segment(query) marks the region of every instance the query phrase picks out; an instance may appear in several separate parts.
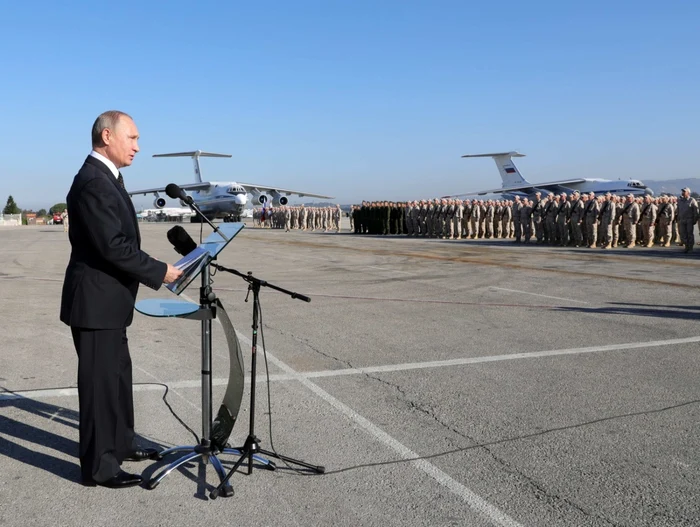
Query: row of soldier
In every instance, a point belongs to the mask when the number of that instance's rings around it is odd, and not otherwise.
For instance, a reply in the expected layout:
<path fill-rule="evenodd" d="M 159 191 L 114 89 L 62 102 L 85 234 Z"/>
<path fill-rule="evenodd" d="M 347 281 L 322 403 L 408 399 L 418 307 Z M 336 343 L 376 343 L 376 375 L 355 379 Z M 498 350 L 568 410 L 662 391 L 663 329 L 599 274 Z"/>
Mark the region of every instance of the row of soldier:
<path fill-rule="evenodd" d="M 340 232 L 341 210 L 340 205 L 333 207 L 308 207 L 301 206 L 286 206 L 259 208 L 253 209 L 253 217 L 254 225 L 267 228 L 284 229 L 288 231 L 294 229 L 315 231 L 320 230 L 324 232 L 333 231 Z"/>
<path fill-rule="evenodd" d="M 630 248 L 640 245 L 650 247 L 656 244 L 668 247 L 673 243 L 685 246 L 686 252 L 692 250 L 694 243 L 694 226 L 700 218 L 697 202 L 690 195 L 690 189 L 684 188 L 680 198 L 673 196 L 651 197 L 619 196 L 609 193 L 599 196 L 594 193 L 550 194 L 543 198 L 540 192 L 535 193 L 534 199 L 516 197 L 512 200 L 476 200 L 442 199 L 401 202 L 363 202 L 361 206 L 353 206 L 350 214 L 351 228 L 356 234 L 404 234 L 412 236 L 453 239 L 513 238 L 516 243 L 530 243 L 534 237 L 537 243 L 563 246 L 608 248 L 622 246 Z"/>

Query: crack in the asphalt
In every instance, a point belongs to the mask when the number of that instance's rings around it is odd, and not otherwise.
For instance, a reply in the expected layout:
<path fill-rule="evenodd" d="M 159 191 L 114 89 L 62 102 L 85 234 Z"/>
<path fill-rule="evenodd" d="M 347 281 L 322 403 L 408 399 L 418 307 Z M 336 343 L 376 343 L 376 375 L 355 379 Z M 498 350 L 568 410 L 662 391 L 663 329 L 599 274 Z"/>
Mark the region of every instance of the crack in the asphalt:
<path fill-rule="evenodd" d="M 275 331 L 283 336 L 290 337 L 300 343 L 304 345 L 310 349 L 314 352 L 324 357 L 331 359 L 352 369 L 355 369 L 355 366 L 348 361 L 334 356 L 319 349 L 313 346 L 308 340 L 301 337 L 296 336 L 291 332 L 287 332 L 282 330 L 278 328 L 273 327 L 268 324 L 264 324 L 265 328 Z"/>
<path fill-rule="evenodd" d="M 474 446 L 487 452 L 495 462 L 502 466 L 504 471 L 521 479 L 534 489 L 535 498 L 539 500 L 544 499 L 553 508 L 560 508 L 562 504 L 578 511 L 587 518 L 594 518 L 603 522 L 607 525 L 614 527 L 619 525 L 599 515 L 585 509 L 569 499 L 558 494 L 550 492 L 539 482 L 523 473 L 506 460 L 498 456 L 486 445 L 480 444 L 477 440 L 444 422 L 436 415 L 433 409 L 425 407 L 411 400 L 406 391 L 396 384 L 364 371 L 363 376 L 386 385 L 399 392 L 401 400 L 408 405 L 411 410 L 420 412 L 431 418 L 444 428 L 474 444 Z M 357 368 L 346 360 L 338 358 L 315 347 L 306 339 L 297 336 L 292 333 L 275 328 L 267 324 L 263 324 L 266 328 L 275 331 L 281 335 L 289 337 L 303 344 L 316 353 L 327 358 L 334 360 L 351 368 Z"/>
<path fill-rule="evenodd" d="M 484 450 L 508 473 L 516 476 L 526 481 L 529 485 L 535 489 L 535 495 L 536 499 L 545 499 L 552 507 L 557 508 L 559 503 L 563 503 L 572 508 L 578 511 L 586 517 L 598 519 L 608 525 L 615 527 L 619 525 L 599 515 L 585 509 L 569 499 L 558 494 L 553 494 L 546 489 L 541 483 L 528 476 L 504 459 L 495 454 L 488 446 L 481 444 L 475 439 L 441 420 L 434 412 L 431 408 L 426 408 L 410 399 L 405 391 L 397 384 L 388 381 L 376 376 L 366 374 L 366 376 L 395 389 L 401 394 L 403 402 L 407 404 L 411 410 L 417 410 L 430 417 L 441 426 L 461 437 L 471 442 L 480 449 Z"/>

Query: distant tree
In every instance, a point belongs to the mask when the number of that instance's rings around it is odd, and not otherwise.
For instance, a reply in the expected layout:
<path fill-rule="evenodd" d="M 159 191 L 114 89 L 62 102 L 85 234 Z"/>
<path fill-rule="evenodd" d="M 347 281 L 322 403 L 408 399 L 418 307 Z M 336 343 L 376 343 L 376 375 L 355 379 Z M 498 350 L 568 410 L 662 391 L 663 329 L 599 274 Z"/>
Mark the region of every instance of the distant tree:
<path fill-rule="evenodd" d="M 47 213 L 46 209 L 41 208 L 37 213 L 37 216 L 42 217 L 46 216 L 47 214 Z"/>
<path fill-rule="evenodd" d="M 15 202 L 11 194 L 8 198 L 6 205 L 3 210 L 3 214 L 17 214 L 21 213 L 19 208 Z"/>
<path fill-rule="evenodd" d="M 50 208 L 49 211 L 50 214 L 59 213 L 63 212 L 64 209 L 67 209 L 67 204 L 65 203 L 57 203 Z"/>

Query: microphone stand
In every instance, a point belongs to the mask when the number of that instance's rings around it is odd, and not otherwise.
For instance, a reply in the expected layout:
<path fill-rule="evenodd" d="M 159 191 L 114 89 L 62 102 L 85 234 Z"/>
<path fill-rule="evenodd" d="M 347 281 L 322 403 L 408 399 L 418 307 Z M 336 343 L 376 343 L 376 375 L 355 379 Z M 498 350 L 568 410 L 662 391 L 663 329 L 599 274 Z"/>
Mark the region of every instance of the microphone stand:
<path fill-rule="evenodd" d="M 279 459 L 285 462 L 295 464 L 309 469 L 316 473 L 320 474 L 325 472 L 325 467 L 311 464 L 260 448 L 260 441 L 255 435 L 254 427 L 255 411 L 256 367 L 259 301 L 259 295 L 261 287 L 268 287 L 288 295 L 292 298 L 310 302 L 310 298 L 304 295 L 287 290 L 264 281 L 253 276 L 251 272 L 244 274 L 234 269 L 230 269 L 220 265 L 212 263 L 211 265 L 218 270 L 227 272 L 243 278 L 249 285 L 245 301 L 248 302 L 248 295 L 253 292 L 252 358 L 251 363 L 251 394 L 249 432 L 243 446 L 233 449 L 239 451 L 241 456 L 218 486 L 210 492 L 210 499 L 216 499 L 225 488 L 229 480 L 243 462 L 248 461 L 248 475 L 252 474 L 254 455 L 259 454 Z"/>
<path fill-rule="evenodd" d="M 174 184 L 169 184 L 166 188 L 166 194 L 173 199 L 179 199 L 187 203 L 191 210 L 198 214 L 200 218 L 204 220 L 210 227 L 226 241 L 229 241 L 228 237 L 221 233 L 220 229 L 211 222 L 201 211 L 192 198 L 185 193 L 180 187 Z"/>
<path fill-rule="evenodd" d="M 229 241 L 229 240 L 225 235 L 221 233 L 220 229 L 216 226 L 205 216 L 194 202 L 189 196 L 187 197 L 190 199 L 184 200 L 192 210 L 196 212 L 215 232 L 221 236 L 224 240 Z"/>

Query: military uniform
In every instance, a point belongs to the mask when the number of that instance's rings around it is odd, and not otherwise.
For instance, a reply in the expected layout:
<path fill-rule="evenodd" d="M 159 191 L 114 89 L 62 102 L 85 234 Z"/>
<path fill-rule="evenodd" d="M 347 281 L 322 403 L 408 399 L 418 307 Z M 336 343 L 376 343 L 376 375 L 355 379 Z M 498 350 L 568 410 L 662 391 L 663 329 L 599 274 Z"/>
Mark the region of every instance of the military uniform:
<path fill-rule="evenodd" d="M 626 204 L 621 213 L 622 219 L 623 229 L 625 236 L 626 243 L 628 248 L 633 248 L 636 244 L 636 224 L 638 223 L 640 210 L 638 205 L 633 199 Z"/>

